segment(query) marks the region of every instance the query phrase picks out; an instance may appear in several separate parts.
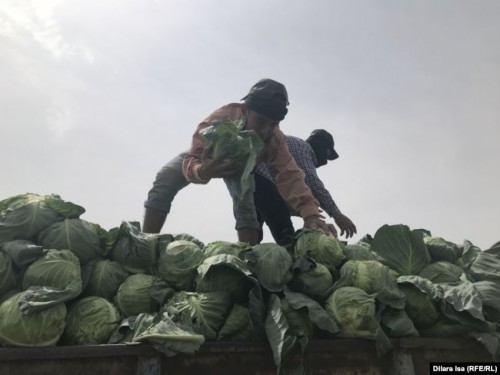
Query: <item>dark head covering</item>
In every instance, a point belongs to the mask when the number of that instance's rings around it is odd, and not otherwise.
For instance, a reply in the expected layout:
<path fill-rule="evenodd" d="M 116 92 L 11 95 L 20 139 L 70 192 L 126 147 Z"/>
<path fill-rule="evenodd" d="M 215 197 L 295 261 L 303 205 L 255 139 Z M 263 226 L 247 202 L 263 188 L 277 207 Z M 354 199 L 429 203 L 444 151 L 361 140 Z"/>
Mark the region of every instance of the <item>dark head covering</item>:
<path fill-rule="evenodd" d="M 287 106 L 289 104 L 287 91 L 284 85 L 271 79 L 262 79 L 252 86 L 249 92 L 242 100 L 244 100 L 246 105 L 249 109 L 264 115 L 270 119 L 280 121 L 284 119 L 288 111 Z"/>
<path fill-rule="evenodd" d="M 327 131 L 323 129 L 315 129 L 311 134 L 306 141 L 310 144 L 314 151 L 318 162 L 318 167 L 327 164 L 327 160 L 336 160 L 339 156 L 334 147 L 334 140 L 332 135 Z"/>

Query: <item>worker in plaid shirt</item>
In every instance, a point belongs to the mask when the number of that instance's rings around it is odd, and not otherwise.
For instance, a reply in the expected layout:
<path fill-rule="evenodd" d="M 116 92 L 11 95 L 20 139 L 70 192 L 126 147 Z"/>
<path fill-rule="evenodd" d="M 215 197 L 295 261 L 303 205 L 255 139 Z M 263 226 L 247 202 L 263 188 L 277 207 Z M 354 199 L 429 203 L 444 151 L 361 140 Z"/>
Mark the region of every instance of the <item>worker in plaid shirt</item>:
<path fill-rule="evenodd" d="M 346 238 L 352 237 L 356 232 L 356 227 L 352 221 L 342 213 L 319 177 L 316 169 L 339 157 L 334 147 L 334 141 L 332 135 L 325 130 L 319 129 L 313 131 L 306 141 L 299 138 L 287 135 L 286 138 L 289 150 L 298 165 L 305 173 L 305 181 L 326 214 L 334 219 L 341 231 L 340 236 L 345 234 Z M 295 231 L 291 219 L 291 215 L 297 215 L 281 197 L 274 183 L 275 171 L 269 166 L 261 163 L 255 170 L 255 190 L 254 199 L 256 208 L 261 224 L 266 223 L 277 243 L 285 245 L 291 242 Z"/>

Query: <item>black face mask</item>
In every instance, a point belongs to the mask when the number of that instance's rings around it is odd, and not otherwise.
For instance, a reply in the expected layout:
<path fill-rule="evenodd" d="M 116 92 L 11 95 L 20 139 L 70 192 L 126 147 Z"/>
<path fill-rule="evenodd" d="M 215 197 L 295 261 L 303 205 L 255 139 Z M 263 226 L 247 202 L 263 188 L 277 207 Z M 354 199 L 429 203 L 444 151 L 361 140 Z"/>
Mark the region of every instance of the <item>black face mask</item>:
<path fill-rule="evenodd" d="M 268 100 L 252 95 L 248 95 L 245 99 L 245 103 L 248 109 L 252 110 L 261 114 L 271 119 L 276 121 L 280 121 L 284 119 L 288 111 L 286 107 L 286 101 L 278 99 L 274 100 Z"/>
<path fill-rule="evenodd" d="M 321 140 L 313 139 L 308 140 L 308 141 L 313 149 L 317 160 L 316 168 L 317 166 L 317 168 L 327 164 L 328 160 L 328 149 L 327 151 L 328 146 L 324 144 Z"/>

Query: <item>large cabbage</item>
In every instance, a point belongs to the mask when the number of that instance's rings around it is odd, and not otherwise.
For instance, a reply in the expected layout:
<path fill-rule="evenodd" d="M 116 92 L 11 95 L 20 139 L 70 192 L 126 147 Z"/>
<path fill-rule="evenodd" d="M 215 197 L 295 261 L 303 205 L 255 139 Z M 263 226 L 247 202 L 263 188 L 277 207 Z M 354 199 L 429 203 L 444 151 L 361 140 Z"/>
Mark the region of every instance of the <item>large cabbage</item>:
<path fill-rule="evenodd" d="M 19 195 L 0 201 L 0 244 L 17 239 L 31 240 L 41 231 L 56 222 L 68 218 L 77 218 L 86 211 L 84 208 L 69 202 L 64 201 L 57 195 L 50 195 L 42 196 L 35 194 L 28 193 Z"/>
<path fill-rule="evenodd" d="M 244 165 L 242 172 L 235 177 L 225 178 L 226 182 L 235 186 L 235 197 L 242 199 L 253 186 L 253 179 L 252 172 L 256 164 L 256 157 L 264 146 L 264 142 L 259 137 L 253 130 L 244 130 L 244 119 L 233 121 L 226 119 L 225 120 L 215 121 L 209 126 L 201 131 L 201 135 L 205 139 L 207 146 L 212 146 L 212 157 L 216 158 L 221 155 L 226 155 L 227 158 L 241 161 Z"/>
<path fill-rule="evenodd" d="M 128 222 L 124 221 L 120 226 L 111 252 L 112 259 L 120 263 L 131 273 L 150 273 L 154 272 L 156 266 L 158 255 L 158 245 L 159 239 L 158 235 L 145 233 L 140 232 L 140 224 L 137 222 Z"/>
<path fill-rule="evenodd" d="M 293 267 L 294 273 L 293 278 L 289 284 L 289 287 L 294 291 L 299 292 L 320 300 L 326 299 L 331 293 L 334 283 L 332 275 L 326 266 L 313 260 L 312 258 L 306 257 L 300 257 L 295 262 Z"/>
<path fill-rule="evenodd" d="M 193 291 L 196 274 L 196 270 L 203 260 L 203 252 L 199 246 L 193 242 L 185 240 L 176 240 L 169 243 L 165 249 L 160 249 L 158 269 L 158 274 L 163 277 L 166 281 L 180 290 Z"/>
<path fill-rule="evenodd" d="M 121 316 L 117 309 L 112 303 L 101 297 L 90 296 L 78 300 L 72 304 L 68 310 L 66 321 L 66 327 L 62 339 L 65 344 L 72 345 L 82 345 L 103 344 L 107 343 L 114 330 L 117 329 L 121 321 Z"/>
<path fill-rule="evenodd" d="M 392 348 L 392 344 L 381 328 L 376 317 L 376 313 L 375 296 L 367 293 L 361 289 L 350 286 L 346 286 L 335 290 L 327 300 L 325 306 L 326 311 L 338 322 L 341 335 L 349 336 L 355 336 L 375 339 L 377 351 L 378 355 L 383 355 Z"/>
<path fill-rule="evenodd" d="M 274 243 L 263 243 L 252 247 L 252 250 L 245 252 L 245 260 L 249 268 L 257 277 L 263 287 L 270 291 L 275 292 L 283 291 L 284 286 L 293 278 L 292 270 L 293 260 L 291 256 L 285 248 Z"/>
<path fill-rule="evenodd" d="M 359 242 L 352 244 L 348 244 L 343 247 L 343 252 L 347 260 L 377 260 L 377 255 L 371 251 L 371 245 L 365 242 Z"/>
<path fill-rule="evenodd" d="M 111 301 L 120 286 L 129 275 L 129 274 L 120 263 L 107 259 L 98 259 L 88 264 L 86 269 L 89 269 L 90 276 L 84 291 L 84 294 L 88 296 L 97 296 L 105 298 Z"/>
<path fill-rule="evenodd" d="M 336 282 L 334 287 L 338 288 L 346 286 L 353 286 L 361 289 L 370 294 L 374 294 L 377 300 L 382 303 L 397 308 L 404 308 L 405 296 L 399 289 L 396 280 L 390 273 L 389 268 L 378 261 L 374 260 L 359 261 L 357 260 L 349 260 L 340 268 L 340 279 Z"/>
<path fill-rule="evenodd" d="M 188 327 L 197 333 L 202 335 L 208 340 L 215 340 L 229 313 L 232 306 L 230 295 L 224 292 L 212 292 L 206 293 L 186 292 L 182 291 L 175 294 L 172 298 L 168 300 L 163 309 L 172 319 L 182 327 Z"/>
<path fill-rule="evenodd" d="M 235 301 L 245 302 L 248 298 L 248 294 L 251 288 L 253 288 L 257 282 L 252 276 L 245 263 L 237 256 L 224 254 L 220 254 L 206 258 L 197 270 L 196 287 L 196 292 L 207 292 L 224 291 L 230 293 L 232 300 Z"/>
<path fill-rule="evenodd" d="M 319 263 L 325 265 L 331 272 L 335 272 L 336 268 L 345 260 L 345 257 L 340 242 L 332 235 L 327 235 L 321 230 L 304 229 L 297 235 L 295 247 L 296 254 L 300 256 L 309 256 Z"/>
<path fill-rule="evenodd" d="M 63 221 L 55 223 L 40 233 L 38 237 L 38 243 L 45 248 L 64 250 L 63 249 L 71 250 L 79 259 L 81 264 L 85 264 L 92 260 L 104 255 L 105 250 L 101 235 L 102 229 L 97 225 L 81 219 L 66 219 Z"/>
<path fill-rule="evenodd" d="M 3 302 L 0 306 L 0 342 L 6 346 L 15 346 L 30 347 L 41 346 L 52 346 L 56 345 L 64 331 L 66 314 L 67 311 L 64 303 L 59 303 L 45 309 L 28 314 L 24 314 L 18 306 L 23 293 L 18 293 Z"/>
<path fill-rule="evenodd" d="M 42 309 L 55 304 L 68 301 L 78 296 L 82 290 L 82 286 L 81 267 L 78 259 L 70 250 L 58 250 L 50 249 L 44 256 L 31 264 L 26 270 L 23 276 L 22 285 L 25 290 L 20 300 L 20 305 L 24 312 L 28 313 L 32 311 Z"/>
<path fill-rule="evenodd" d="M 118 308 L 124 317 L 134 316 L 143 313 L 150 313 L 158 310 L 158 302 L 152 297 L 151 290 L 153 286 L 159 279 L 158 277 L 147 274 L 134 274 L 129 276 L 125 280 L 120 286 L 113 300 L 113 302 Z"/>
<path fill-rule="evenodd" d="M 447 261 L 453 263 L 458 259 L 459 254 L 459 250 L 457 245 L 444 239 L 440 237 L 424 236 L 423 239 L 431 257 L 435 261 Z"/>

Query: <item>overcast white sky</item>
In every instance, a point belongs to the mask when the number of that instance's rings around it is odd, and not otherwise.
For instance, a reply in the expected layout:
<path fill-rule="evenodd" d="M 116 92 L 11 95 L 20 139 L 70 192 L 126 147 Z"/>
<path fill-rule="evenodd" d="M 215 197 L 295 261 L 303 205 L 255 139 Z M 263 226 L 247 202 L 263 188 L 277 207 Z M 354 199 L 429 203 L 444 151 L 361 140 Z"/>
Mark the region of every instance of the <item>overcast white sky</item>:
<path fill-rule="evenodd" d="M 324 128 L 333 133 L 340 158 L 318 171 L 342 211 L 357 224 L 358 234 L 350 243 L 386 224 L 406 224 L 413 229 L 423 228 L 460 245 L 466 238 L 485 250 L 500 238 L 500 2 L 496 0 L 253 0 L 120 0 L 0 0 L 0 200 L 20 193 L 56 194 L 87 209 L 82 218 L 110 229 L 125 220 L 142 221 L 144 201 L 159 168 L 188 145 L 198 123 L 218 106 L 239 100 L 258 79 L 268 77 L 285 83 L 292 103 L 281 128 L 287 134 L 306 138 L 313 129 Z M 179 193 L 163 231 L 167 233 L 187 232 L 206 242 L 236 239 L 230 198 L 222 181 L 215 180 L 206 185 L 192 185 Z M 265 241 L 273 241 L 267 231 Z"/>

